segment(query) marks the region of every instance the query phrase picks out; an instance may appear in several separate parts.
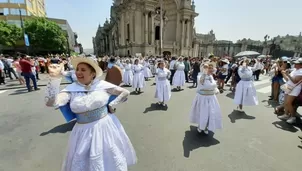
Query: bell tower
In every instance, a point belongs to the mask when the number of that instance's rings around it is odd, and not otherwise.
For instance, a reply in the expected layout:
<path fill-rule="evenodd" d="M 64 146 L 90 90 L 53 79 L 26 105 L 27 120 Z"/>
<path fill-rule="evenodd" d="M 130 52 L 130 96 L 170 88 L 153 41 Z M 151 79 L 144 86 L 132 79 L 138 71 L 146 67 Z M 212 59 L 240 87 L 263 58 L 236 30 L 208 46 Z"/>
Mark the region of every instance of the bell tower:
<path fill-rule="evenodd" d="M 181 0 L 181 4 L 182 8 L 189 9 L 191 9 L 192 2 L 191 1 L 193 0 Z"/>

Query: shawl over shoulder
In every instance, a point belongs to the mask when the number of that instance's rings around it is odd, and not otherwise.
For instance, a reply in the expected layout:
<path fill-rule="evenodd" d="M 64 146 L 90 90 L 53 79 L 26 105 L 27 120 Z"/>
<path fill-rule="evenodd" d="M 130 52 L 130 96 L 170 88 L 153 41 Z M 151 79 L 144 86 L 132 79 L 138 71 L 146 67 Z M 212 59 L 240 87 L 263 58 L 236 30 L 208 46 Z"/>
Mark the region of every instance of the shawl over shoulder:
<path fill-rule="evenodd" d="M 107 70 L 107 74 L 105 80 L 106 81 L 115 85 L 118 86 L 122 83 L 122 72 L 120 68 L 121 67 L 119 67 L 115 65 L 111 68 L 108 68 Z"/>

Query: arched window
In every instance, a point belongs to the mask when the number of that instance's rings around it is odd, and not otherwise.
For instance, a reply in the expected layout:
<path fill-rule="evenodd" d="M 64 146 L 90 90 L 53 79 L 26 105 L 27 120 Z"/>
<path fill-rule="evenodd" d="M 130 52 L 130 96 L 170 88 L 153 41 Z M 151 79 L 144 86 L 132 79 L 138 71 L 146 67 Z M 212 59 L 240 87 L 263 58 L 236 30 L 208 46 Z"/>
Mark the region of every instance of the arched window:
<path fill-rule="evenodd" d="M 160 32 L 160 26 L 156 26 L 155 29 L 155 40 L 160 40 L 160 35 L 161 37 Z"/>

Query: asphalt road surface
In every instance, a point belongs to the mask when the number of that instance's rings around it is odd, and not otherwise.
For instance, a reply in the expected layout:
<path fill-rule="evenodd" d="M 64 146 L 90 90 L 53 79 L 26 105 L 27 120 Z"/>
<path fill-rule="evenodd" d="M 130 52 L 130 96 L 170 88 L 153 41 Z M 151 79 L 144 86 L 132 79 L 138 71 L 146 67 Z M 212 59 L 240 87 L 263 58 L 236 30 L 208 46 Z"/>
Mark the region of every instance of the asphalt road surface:
<path fill-rule="evenodd" d="M 180 92 L 173 92 L 171 101 L 169 101 L 167 110 L 156 110 L 152 104 L 156 102 L 154 98 L 155 86 L 152 86 L 153 80 L 149 81 L 142 95 L 131 95 L 126 103 L 120 105 L 117 110 L 117 114 L 128 134 L 136 150 L 138 161 L 137 165 L 129 167 L 129 171 L 300 171 L 302 167 L 302 149 L 298 148 L 301 143 L 297 136 L 302 135 L 301 128 L 289 125 L 279 120 L 273 113 L 273 109 L 267 100 L 269 93 L 269 84 L 266 77 L 262 77 L 261 81 L 256 84 L 260 104 L 258 106 L 245 108 L 246 114 L 239 114 L 233 111 L 235 107 L 229 90 L 218 96 L 223 114 L 224 129 L 208 136 L 197 135 L 195 126 L 189 124 L 189 113 L 192 101 L 195 95 L 195 89 L 188 88 L 189 84 Z M 25 89 L 0 91 L 0 99 L 1 103 L 0 114 L 0 171 L 59 171 L 66 152 L 68 137 L 74 123 L 66 124 L 59 111 L 44 106 L 44 87 L 39 91 L 27 93 Z"/>

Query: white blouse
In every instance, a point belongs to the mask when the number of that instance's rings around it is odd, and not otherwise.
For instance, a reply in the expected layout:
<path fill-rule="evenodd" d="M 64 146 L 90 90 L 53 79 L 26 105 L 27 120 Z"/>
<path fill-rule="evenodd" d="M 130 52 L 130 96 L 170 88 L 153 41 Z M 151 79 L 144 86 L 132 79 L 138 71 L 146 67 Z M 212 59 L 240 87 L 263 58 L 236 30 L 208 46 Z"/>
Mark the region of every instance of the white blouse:
<path fill-rule="evenodd" d="M 82 84 L 78 83 L 73 83 L 68 86 L 60 92 L 60 88 L 61 78 L 51 78 L 47 86 L 45 97 L 45 101 L 47 106 L 53 106 L 58 107 L 66 105 L 69 101 L 71 110 L 75 113 L 81 113 L 97 109 L 107 105 L 110 95 L 117 95 L 116 99 L 109 103 L 109 106 L 114 106 L 122 102 L 130 93 L 129 91 L 120 87 L 114 85 L 108 82 L 101 80 L 101 81 L 96 79 L 92 84 L 90 90 L 86 90 Z"/>
<path fill-rule="evenodd" d="M 239 74 L 240 78 L 245 79 L 250 79 L 253 75 L 253 68 L 251 67 L 239 66 L 238 71 L 238 76 Z"/>
<path fill-rule="evenodd" d="M 159 78 L 168 78 L 171 74 L 171 73 L 167 68 L 163 68 L 163 69 L 158 68 L 156 74 L 158 79 Z"/>
<path fill-rule="evenodd" d="M 198 90 L 216 90 L 217 86 L 217 84 L 215 80 L 212 75 L 209 75 L 201 73 L 197 76 L 197 80 L 199 80 L 198 83 L 197 91 Z"/>
<path fill-rule="evenodd" d="M 300 76 L 302 76 L 302 69 L 297 69 L 299 70 L 295 69 L 290 73 L 290 76 L 293 78 Z M 288 85 L 293 86 L 297 86 L 295 85 L 299 83 L 297 83 L 295 84 L 289 79 L 287 82 Z"/>
<path fill-rule="evenodd" d="M 132 68 L 135 74 L 140 73 L 142 70 L 143 72 L 144 67 L 140 64 L 136 64 L 138 65 L 133 65 Z"/>
<path fill-rule="evenodd" d="M 129 63 L 130 64 L 125 64 L 124 67 L 126 71 L 130 71 L 132 69 L 132 65 Z"/>
<path fill-rule="evenodd" d="M 176 70 L 180 71 L 184 71 L 185 67 L 185 64 L 182 62 L 177 62 L 176 65 Z"/>

